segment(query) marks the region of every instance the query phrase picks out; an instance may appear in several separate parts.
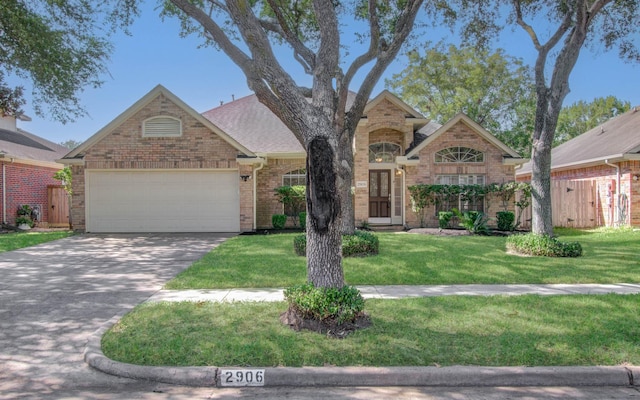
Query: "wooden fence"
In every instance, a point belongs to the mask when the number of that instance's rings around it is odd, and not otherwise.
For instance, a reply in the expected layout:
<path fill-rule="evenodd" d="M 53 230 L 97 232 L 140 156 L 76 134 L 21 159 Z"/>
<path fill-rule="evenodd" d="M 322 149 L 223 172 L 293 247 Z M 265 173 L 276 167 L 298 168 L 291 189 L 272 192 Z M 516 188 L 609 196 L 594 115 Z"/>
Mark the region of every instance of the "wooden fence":
<path fill-rule="evenodd" d="M 597 218 L 598 203 L 596 190 L 597 186 L 595 180 L 570 181 L 571 180 L 552 180 L 551 185 L 552 209 L 552 221 L 554 226 L 562 227 L 589 228 L 599 226 L 601 218 Z M 524 209 L 521 218 L 520 228 L 531 229 L 531 205 L 528 208 Z"/>

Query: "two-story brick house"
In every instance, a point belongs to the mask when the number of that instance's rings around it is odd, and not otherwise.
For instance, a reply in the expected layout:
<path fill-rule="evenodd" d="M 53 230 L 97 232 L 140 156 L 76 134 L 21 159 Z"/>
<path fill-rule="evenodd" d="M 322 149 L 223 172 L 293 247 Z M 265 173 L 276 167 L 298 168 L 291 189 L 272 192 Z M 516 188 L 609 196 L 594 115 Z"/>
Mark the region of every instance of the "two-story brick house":
<path fill-rule="evenodd" d="M 63 158 L 63 162 L 72 166 L 74 191 L 72 210 L 75 228 L 93 232 L 144 232 L 249 231 L 271 227 L 271 215 L 284 213 L 274 193 L 277 186 L 305 184 L 305 151 L 285 125 L 252 95 L 199 114 L 162 86 L 157 86 L 108 125 Z M 411 210 L 407 186 L 419 183 L 500 183 L 515 180 L 515 166 L 526 161 L 465 115 L 460 114 L 442 126 L 429 121 L 395 96 L 385 91 L 369 102 L 356 131 L 353 147 L 355 163 L 354 179 L 355 223 L 418 226 L 417 218 Z M 487 199 L 481 207 L 490 214 L 500 209 Z M 438 224 L 434 216 L 428 223 Z"/>

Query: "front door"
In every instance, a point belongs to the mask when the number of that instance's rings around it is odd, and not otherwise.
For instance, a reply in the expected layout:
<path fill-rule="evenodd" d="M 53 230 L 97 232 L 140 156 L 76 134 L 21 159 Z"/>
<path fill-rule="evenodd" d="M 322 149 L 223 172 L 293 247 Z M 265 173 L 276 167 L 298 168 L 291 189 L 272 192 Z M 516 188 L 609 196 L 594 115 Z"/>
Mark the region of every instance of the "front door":
<path fill-rule="evenodd" d="M 377 223 L 391 223 L 391 174 L 390 170 L 369 170 L 369 214 L 370 222 Z"/>

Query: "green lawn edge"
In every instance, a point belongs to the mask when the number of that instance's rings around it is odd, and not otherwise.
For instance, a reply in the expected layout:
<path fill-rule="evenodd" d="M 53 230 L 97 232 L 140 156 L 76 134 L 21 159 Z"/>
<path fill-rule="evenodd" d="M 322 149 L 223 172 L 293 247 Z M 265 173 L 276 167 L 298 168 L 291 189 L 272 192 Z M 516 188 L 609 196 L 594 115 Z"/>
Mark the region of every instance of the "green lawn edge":
<path fill-rule="evenodd" d="M 640 314 L 636 313 L 640 295 L 609 295 L 540 296 L 536 295 L 475 297 L 470 296 L 438 297 L 391 300 L 367 300 L 366 309 L 374 324 L 370 327 L 356 332 L 343 339 L 335 339 L 309 331 L 296 332 L 281 324 L 278 317 L 286 308 L 286 303 L 188 303 L 154 303 L 141 305 L 115 325 L 102 339 L 104 354 L 117 361 L 141 365 L 268 367 L 283 366 L 295 367 L 312 366 L 421 366 L 476 365 L 489 366 L 640 365 Z"/>
<path fill-rule="evenodd" d="M 525 257 L 506 253 L 506 238 L 491 236 L 440 236 L 400 233 L 376 233 L 380 242 L 380 253 L 376 256 L 344 258 L 343 263 L 346 283 L 350 285 L 434 285 L 457 284 L 511 284 L 634 283 L 640 282 L 640 230 L 581 230 L 563 229 L 558 231 L 560 240 L 579 241 L 584 249 L 583 256 L 575 258 Z M 237 236 L 223 243 L 165 285 L 165 289 L 209 289 L 287 287 L 304 283 L 306 279 L 306 259 L 295 255 L 293 248 L 293 234 Z"/>
<path fill-rule="evenodd" d="M 34 232 L 35 231 L 15 232 L 4 233 L 0 234 L 0 253 L 19 249 L 29 247 L 48 242 L 68 237 L 74 235 L 73 231 L 67 230 L 55 230 L 57 231 Z"/>

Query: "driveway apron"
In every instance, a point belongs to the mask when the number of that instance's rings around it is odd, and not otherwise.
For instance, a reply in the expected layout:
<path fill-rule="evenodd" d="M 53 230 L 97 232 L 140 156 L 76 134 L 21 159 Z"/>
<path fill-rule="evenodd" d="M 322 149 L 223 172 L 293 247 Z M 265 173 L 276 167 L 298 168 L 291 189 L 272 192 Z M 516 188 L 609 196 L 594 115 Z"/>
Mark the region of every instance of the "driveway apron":
<path fill-rule="evenodd" d="M 88 337 L 104 323 L 115 315 L 124 313 L 145 300 L 161 288 L 164 283 L 233 234 L 119 234 L 115 235 L 79 235 L 33 247 L 0 254 L 0 397 L 15 397 L 52 394 L 60 390 L 138 385 L 135 381 L 113 377 L 94 371 L 83 362 L 83 352 Z"/>

